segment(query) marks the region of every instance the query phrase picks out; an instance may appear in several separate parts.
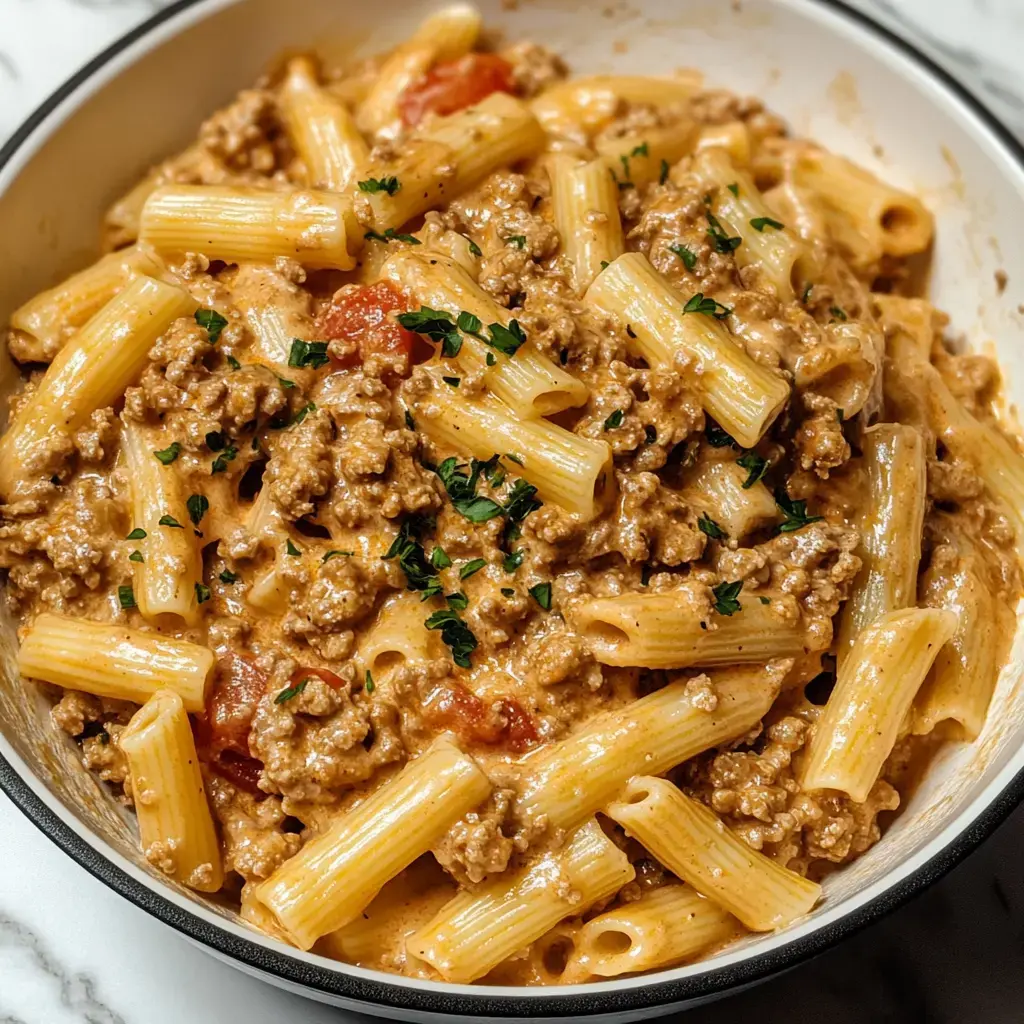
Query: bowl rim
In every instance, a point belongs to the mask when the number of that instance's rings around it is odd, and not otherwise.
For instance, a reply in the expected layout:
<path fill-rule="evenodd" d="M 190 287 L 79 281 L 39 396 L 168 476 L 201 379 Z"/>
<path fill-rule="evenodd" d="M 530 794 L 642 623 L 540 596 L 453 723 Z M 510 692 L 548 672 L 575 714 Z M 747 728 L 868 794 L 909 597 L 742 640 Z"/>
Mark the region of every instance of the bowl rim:
<path fill-rule="evenodd" d="M 664 980 L 657 974 L 639 977 L 639 984 L 621 988 L 614 980 L 577 986 L 513 990 L 425 982 L 339 964 L 329 968 L 296 956 L 276 940 L 249 938 L 239 929 L 221 927 L 169 899 L 167 887 L 140 880 L 112 860 L 121 857 L 105 842 L 106 853 L 87 841 L 32 787 L 0 750 L 0 789 L 49 840 L 107 887 L 216 956 L 304 995 L 320 994 L 374 1013 L 385 1009 L 468 1018 L 561 1018 L 589 1015 L 627 1014 L 689 1002 L 706 1002 L 794 968 L 892 912 L 930 887 L 981 845 L 1024 799 L 1024 767 L 1011 777 L 961 831 L 921 865 L 837 919 L 769 949 L 686 977 Z M 891 46 L 963 106 L 989 132 L 1015 167 L 1024 174 L 1024 144 L 974 93 L 920 48 L 846 0 L 799 0 L 800 4 L 827 8 Z M 114 41 L 61 84 L 24 120 L 0 148 L 0 177 L 49 117 L 128 48 L 183 12 L 206 5 L 225 6 L 238 0 L 175 0 Z M 985 789 L 973 799 L 984 800 Z"/>

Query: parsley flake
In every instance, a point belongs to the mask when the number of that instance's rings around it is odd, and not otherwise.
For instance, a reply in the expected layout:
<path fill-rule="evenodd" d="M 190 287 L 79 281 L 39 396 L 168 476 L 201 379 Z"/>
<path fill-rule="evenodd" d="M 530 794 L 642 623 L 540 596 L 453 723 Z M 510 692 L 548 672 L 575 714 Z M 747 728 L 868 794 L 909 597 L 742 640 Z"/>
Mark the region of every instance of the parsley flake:
<path fill-rule="evenodd" d="M 679 244 L 669 246 L 670 250 L 681 259 L 687 270 L 693 270 L 697 262 L 697 256 L 687 245 Z"/>
<path fill-rule="evenodd" d="M 209 508 L 209 501 L 204 495 L 198 494 L 191 494 L 186 502 L 186 505 L 190 519 L 194 526 L 198 526 Z"/>
<path fill-rule="evenodd" d="M 321 562 L 325 563 L 336 557 L 352 557 L 354 553 L 351 551 L 336 549 L 331 549 L 322 556 Z"/>
<path fill-rule="evenodd" d="M 527 240 L 525 235 L 513 235 L 515 236 L 510 236 L 505 239 L 506 244 L 513 245 L 521 250 L 525 249 Z"/>
<path fill-rule="evenodd" d="M 327 342 L 309 342 L 297 338 L 292 340 L 287 364 L 292 367 L 309 367 L 315 369 L 322 367 L 330 361 L 327 352 Z"/>
<path fill-rule="evenodd" d="M 134 528 L 126 537 L 127 540 L 135 540 L 147 538 L 147 534 L 145 530 L 141 528 Z"/>
<path fill-rule="evenodd" d="M 205 441 L 206 445 L 211 451 L 218 452 L 224 449 L 227 443 L 225 435 L 221 432 L 212 431 L 205 434 Z"/>
<path fill-rule="evenodd" d="M 168 514 L 165 514 L 159 519 L 158 524 L 164 526 L 181 529 L 185 528 L 175 518 Z"/>
<path fill-rule="evenodd" d="M 784 229 L 784 224 L 770 217 L 765 216 L 751 219 L 750 224 L 757 231 L 763 233 L 766 227 L 776 230 L 780 230 Z"/>
<path fill-rule="evenodd" d="M 734 182 L 726 186 L 729 191 L 736 197 L 740 196 L 739 195 L 739 188 L 738 183 Z"/>
<path fill-rule="evenodd" d="M 700 530 L 711 539 L 722 540 L 727 536 L 724 530 L 712 519 L 704 512 L 698 520 L 697 524 Z"/>
<path fill-rule="evenodd" d="M 196 323 L 207 330 L 210 344 L 216 344 L 224 328 L 228 323 L 226 318 L 214 310 L 202 308 L 195 312 L 194 317 Z"/>
<path fill-rule="evenodd" d="M 135 550 L 130 553 L 128 557 L 129 561 L 140 563 L 144 563 L 144 558 L 140 550 Z"/>
<path fill-rule="evenodd" d="M 832 316 L 841 321 L 848 321 L 848 314 L 840 307 L 834 305 L 830 307 L 830 312 Z"/>
<path fill-rule="evenodd" d="M 705 297 L 702 293 L 698 292 L 689 299 L 683 309 L 684 313 L 696 313 L 711 316 L 719 320 L 723 320 L 732 314 L 732 309 L 723 305 L 710 297 Z"/>
<path fill-rule="evenodd" d="M 238 449 L 232 445 L 227 445 L 220 453 L 211 465 L 211 475 L 226 471 L 228 463 L 232 461 L 237 457 Z"/>
<path fill-rule="evenodd" d="M 237 370 L 241 369 L 241 364 L 235 356 L 227 353 L 225 357 L 228 364 L 232 370 Z"/>
<path fill-rule="evenodd" d="M 737 464 L 748 471 L 748 476 L 742 485 L 742 489 L 749 489 L 763 478 L 768 468 L 768 461 L 754 452 L 747 452 L 737 460 Z"/>
<path fill-rule="evenodd" d="M 705 431 L 705 437 L 707 441 L 712 447 L 719 448 L 731 446 L 735 447 L 739 447 L 733 437 L 716 423 L 708 420 Z"/>
<path fill-rule="evenodd" d="M 461 382 L 461 378 L 454 376 L 442 376 L 442 381 L 450 386 L 454 388 L 458 388 Z"/>
<path fill-rule="evenodd" d="M 396 192 L 401 189 L 401 184 L 398 178 L 394 176 L 387 176 L 382 178 L 369 178 L 365 180 L 361 180 L 357 182 L 359 190 L 365 193 L 371 194 L 375 194 L 383 192 L 390 196 L 394 196 Z"/>
<path fill-rule="evenodd" d="M 471 667 L 471 656 L 477 645 L 477 638 L 455 610 L 445 609 L 434 613 L 424 622 L 428 630 L 441 630 L 441 639 L 451 649 L 453 662 L 458 666 L 467 669 Z"/>
<path fill-rule="evenodd" d="M 523 343 L 527 340 L 526 336 L 517 320 L 511 319 L 507 328 L 499 323 L 493 323 L 489 325 L 490 339 L 485 339 L 490 346 L 507 356 L 512 357 Z"/>
<path fill-rule="evenodd" d="M 512 588 L 504 587 L 499 590 L 501 594 L 506 597 L 511 597 L 515 596 L 516 591 Z"/>
<path fill-rule="evenodd" d="M 446 596 L 445 600 L 449 608 L 455 611 L 461 611 L 467 609 L 469 602 L 469 598 L 464 592 L 460 591 Z"/>
<path fill-rule="evenodd" d="M 370 670 L 367 668 L 365 675 L 364 691 L 368 694 L 372 694 L 376 687 Z"/>
<path fill-rule="evenodd" d="M 420 592 L 424 600 L 442 592 L 441 582 L 428 563 L 424 550 L 419 541 L 419 533 L 425 524 L 421 518 L 412 516 L 404 520 L 399 531 L 387 552 L 381 557 L 385 560 L 396 559 L 405 576 L 408 590 Z"/>
<path fill-rule="evenodd" d="M 230 570 L 226 569 L 220 572 L 219 577 L 220 581 L 226 584 L 233 584 L 238 582 L 242 579 L 240 575 Z"/>
<path fill-rule="evenodd" d="M 309 679 L 304 679 L 294 685 L 284 688 L 276 696 L 274 701 L 275 705 L 280 705 L 292 699 L 302 693 L 306 689 Z"/>
<path fill-rule="evenodd" d="M 513 573 L 522 564 L 525 553 L 523 549 L 519 549 L 506 555 L 503 561 L 503 568 L 506 573 Z"/>
<path fill-rule="evenodd" d="M 487 564 L 486 560 L 482 558 L 478 558 L 468 562 L 460 568 L 459 573 L 460 580 L 464 580 L 469 578 L 484 568 Z"/>
<path fill-rule="evenodd" d="M 286 551 L 289 556 L 296 557 L 301 555 L 301 550 L 294 544 L 290 538 L 286 538 Z"/>
<path fill-rule="evenodd" d="M 430 561 L 431 565 L 435 568 L 440 569 L 448 568 L 453 564 L 451 559 L 440 545 L 436 545 L 431 552 Z"/>
<path fill-rule="evenodd" d="M 775 489 L 774 496 L 776 504 L 780 510 L 786 517 L 783 523 L 778 526 L 778 533 L 785 533 L 794 532 L 809 524 L 823 520 L 823 516 L 808 515 L 805 500 L 790 499 L 786 487 L 780 487 Z"/>
<path fill-rule="evenodd" d="M 624 418 L 624 414 L 623 410 L 615 410 L 604 422 L 604 430 L 606 431 L 618 428 L 622 423 Z"/>
<path fill-rule="evenodd" d="M 210 600 L 211 596 L 211 591 L 208 585 L 200 583 L 195 583 L 194 588 L 197 601 L 200 605 Z"/>
<path fill-rule="evenodd" d="M 528 591 L 542 609 L 546 610 L 550 610 L 552 606 L 552 590 L 550 582 L 544 582 L 531 587 Z"/>
<path fill-rule="evenodd" d="M 467 239 L 468 243 L 468 248 L 471 255 L 478 258 L 482 257 L 483 253 L 479 246 L 471 239 Z"/>
<path fill-rule="evenodd" d="M 669 162 L 663 158 L 660 164 L 659 184 L 664 185 L 668 179 L 670 168 Z"/>
<path fill-rule="evenodd" d="M 705 212 L 709 225 L 707 234 L 717 252 L 728 254 L 738 248 L 743 240 L 738 236 L 729 236 L 719 221 L 709 210 Z"/>
<path fill-rule="evenodd" d="M 409 234 L 396 232 L 394 228 L 389 228 L 382 234 L 372 230 L 368 231 L 364 234 L 364 238 L 368 240 L 376 240 L 385 243 L 392 241 L 400 241 L 415 245 L 421 244 L 420 240 L 414 236 Z"/>
<path fill-rule="evenodd" d="M 180 443 L 176 441 L 171 443 L 168 447 L 162 450 L 154 450 L 153 453 L 158 460 L 164 465 L 170 465 L 179 457 L 182 447 Z"/>
<path fill-rule="evenodd" d="M 129 585 L 118 586 L 117 591 L 119 603 L 122 609 L 127 610 L 136 607 L 136 603 L 132 586 Z"/>
<path fill-rule="evenodd" d="M 743 587 L 743 580 L 732 582 L 724 582 L 712 588 L 712 593 L 715 599 L 713 603 L 714 610 L 720 614 L 730 616 L 741 610 L 741 604 L 737 599 Z"/>
<path fill-rule="evenodd" d="M 416 427 L 415 422 L 410 411 L 407 408 L 404 413 L 405 424 L 408 429 L 415 431 Z"/>

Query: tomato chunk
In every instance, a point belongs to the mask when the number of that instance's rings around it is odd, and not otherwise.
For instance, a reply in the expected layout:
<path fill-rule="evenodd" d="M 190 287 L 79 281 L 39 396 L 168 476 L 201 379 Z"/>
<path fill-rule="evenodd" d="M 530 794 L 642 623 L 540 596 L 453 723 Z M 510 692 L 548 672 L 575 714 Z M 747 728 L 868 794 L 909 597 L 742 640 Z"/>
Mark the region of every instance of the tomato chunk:
<path fill-rule="evenodd" d="M 407 375 L 410 360 L 419 341 L 418 336 L 400 326 L 393 314 L 408 311 L 413 304 L 404 293 L 384 280 L 371 285 L 347 287 L 338 292 L 319 316 L 318 330 L 321 340 L 340 340 L 350 343 L 352 351 L 348 357 L 334 360 L 337 366 L 352 367 L 374 355 L 382 356 L 396 363 L 400 374 Z"/>
<path fill-rule="evenodd" d="M 253 717 L 260 699 L 266 693 L 267 679 L 249 658 L 231 654 L 218 659 L 216 678 L 207 703 L 207 721 L 210 751 L 214 757 L 223 751 L 231 751 L 243 757 L 249 757 L 248 737 Z"/>
<path fill-rule="evenodd" d="M 252 757 L 241 755 L 231 750 L 224 750 L 209 762 L 210 769 L 216 774 L 259 799 L 263 799 L 269 795 L 258 788 L 263 766 L 262 762 Z"/>
<path fill-rule="evenodd" d="M 515 699 L 501 698 L 489 704 L 461 684 L 449 682 L 433 691 L 424 704 L 424 715 L 431 723 L 456 732 L 463 740 L 491 746 L 500 746 L 520 753 L 537 742 L 538 737 L 535 720 Z"/>
<path fill-rule="evenodd" d="M 442 116 L 456 112 L 479 102 L 495 92 L 513 93 L 515 84 L 512 65 L 498 55 L 485 53 L 470 53 L 456 60 L 437 64 L 423 78 L 409 86 L 400 97 L 399 106 L 403 122 L 410 127 L 418 124 L 429 111 Z"/>

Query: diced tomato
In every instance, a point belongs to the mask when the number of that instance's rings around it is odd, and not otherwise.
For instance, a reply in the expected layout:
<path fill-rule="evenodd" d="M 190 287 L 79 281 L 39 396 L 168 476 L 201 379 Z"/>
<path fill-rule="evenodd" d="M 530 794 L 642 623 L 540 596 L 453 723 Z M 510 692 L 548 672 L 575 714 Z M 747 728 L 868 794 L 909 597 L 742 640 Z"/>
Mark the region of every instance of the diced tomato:
<path fill-rule="evenodd" d="M 405 376 L 417 345 L 427 345 L 418 336 L 400 326 L 393 314 L 407 311 L 414 305 L 404 293 L 385 280 L 371 285 L 350 287 L 341 290 L 332 299 L 330 304 L 320 314 L 318 326 L 320 338 L 324 340 L 340 340 L 351 343 L 353 350 L 351 355 L 343 359 L 335 359 L 336 366 L 351 367 L 366 360 L 372 355 L 391 357 L 400 364 L 400 372 Z"/>
<path fill-rule="evenodd" d="M 231 654 L 219 659 L 214 684 L 207 702 L 207 727 L 209 731 L 208 741 L 211 753 L 214 757 L 223 751 L 232 751 L 243 757 L 249 757 L 248 737 L 253 717 L 260 699 L 267 690 L 267 679 L 251 660 L 242 656 Z"/>
<path fill-rule="evenodd" d="M 424 704 L 424 716 L 434 724 L 454 730 L 464 741 L 506 747 L 515 752 L 521 752 L 537 742 L 538 736 L 534 719 L 515 699 L 501 698 L 489 704 L 461 684 L 448 682 L 434 691 Z"/>
<path fill-rule="evenodd" d="M 409 86 L 399 98 L 399 107 L 404 123 L 409 126 L 417 125 L 428 112 L 444 115 L 451 114 L 479 102 L 495 92 L 513 93 L 515 84 L 512 65 L 498 55 L 485 53 L 470 53 L 456 60 L 437 64 L 423 78 Z"/>
<path fill-rule="evenodd" d="M 258 783 L 263 769 L 262 762 L 249 756 L 240 755 L 232 750 L 223 750 L 208 763 L 212 771 L 241 789 L 261 799 L 265 798 L 268 794 L 259 789 Z"/>
<path fill-rule="evenodd" d="M 334 673 L 325 669 L 300 667 L 293 672 L 289 681 L 290 686 L 294 687 L 302 681 L 311 677 L 317 677 L 333 689 L 344 689 L 347 685 L 343 679 Z"/>

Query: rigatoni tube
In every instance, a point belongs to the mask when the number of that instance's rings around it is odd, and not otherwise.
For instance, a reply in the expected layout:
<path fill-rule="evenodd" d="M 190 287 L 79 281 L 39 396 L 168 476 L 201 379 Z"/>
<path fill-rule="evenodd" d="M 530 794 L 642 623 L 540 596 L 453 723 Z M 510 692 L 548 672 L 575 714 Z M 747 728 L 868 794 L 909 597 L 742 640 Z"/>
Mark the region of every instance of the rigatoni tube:
<path fill-rule="evenodd" d="M 342 927 L 361 913 L 385 883 L 434 846 L 454 822 L 486 798 L 492 786 L 477 764 L 443 736 L 355 809 L 343 815 L 256 888 L 254 897 L 271 911 L 292 942 L 302 949 L 309 949 L 320 936 Z"/>
<path fill-rule="evenodd" d="M 205 699 L 215 660 L 213 651 L 191 642 L 117 624 L 100 623 L 45 612 L 38 616 L 26 631 L 19 651 L 18 664 L 21 676 L 41 680 L 69 689 L 81 690 L 98 696 L 143 703 L 160 689 L 171 689 L 180 696 L 188 712 L 202 712 L 205 707 Z"/>
<path fill-rule="evenodd" d="M 159 690 L 137 711 L 120 737 L 119 744 L 128 762 L 143 853 L 152 864 L 182 884 L 203 892 L 217 892 L 223 884 L 223 870 L 219 843 L 205 792 L 194 740 L 187 713 L 180 696 L 171 690 Z"/>
<path fill-rule="evenodd" d="M 129 281 L 139 274 L 158 276 L 163 268 L 156 256 L 137 246 L 132 246 L 105 256 L 54 287 L 40 293 L 14 311 L 10 318 L 11 334 L 9 340 L 12 355 L 21 362 L 50 362 L 71 335 L 121 291 Z"/>
<path fill-rule="evenodd" d="M 703 407 L 744 447 L 754 447 L 784 407 L 791 389 L 778 374 L 754 361 L 714 316 L 699 312 L 684 312 L 687 300 L 680 297 L 640 253 L 628 253 L 618 258 L 599 275 L 584 297 L 586 302 L 621 320 L 633 333 L 632 345 L 636 353 L 654 367 L 676 368 L 681 364 L 699 394 Z"/>
<path fill-rule="evenodd" d="M 552 157 L 549 167 L 555 225 L 561 238 L 563 252 L 571 267 L 573 283 L 578 294 L 584 292 L 604 266 L 623 254 L 624 244 L 618 201 L 618 189 L 602 160 L 579 163 L 571 156 L 559 154 Z"/>
<path fill-rule="evenodd" d="M 516 817 L 523 821 L 546 821 L 551 829 L 572 828 L 613 799 L 630 777 L 641 772 L 663 773 L 697 754 L 748 732 L 765 715 L 778 693 L 783 669 L 774 667 L 724 669 L 710 674 L 711 688 L 718 702 L 709 710 L 696 704 L 686 679 L 680 679 L 651 694 L 621 708 L 596 717 L 575 734 L 525 760 L 523 768 L 527 771 L 516 806 Z"/>
<path fill-rule="evenodd" d="M 774 658 L 795 656 L 807 652 L 809 643 L 801 626 L 800 615 L 791 598 L 776 592 L 740 594 L 740 609 L 729 615 L 718 614 L 692 587 L 657 593 L 626 593 L 618 596 L 585 600 L 573 611 L 573 622 L 599 663 L 618 666 L 664 669 L 761 662 Z"/>
<path fill-rule="evenodd" d="M 883 614 L 910 606 L 916 602 L 918 568 L 927 495 L 925 443 L 916 427 L 900 424 L 879 424 L 865 431 L 862 443 L 862 464 L 865 474 L 864 513 L 860 522 L 861 546 L 857 553 L 863 562 L 841 615 L 837 651 L 841 667 L 861 630 Z"/>
<path fill-rule="evenodd" d="M 611 977 L 663 967 L 689 959 L 739 934 L 741 930 L 739 922 L 717 904 L 687 885 L 667 885 L 644 894 L 640 899 L 623 904 L 592 919 L 583 926 L 575 940 L 575 951 L 566 971 L 574 977 L 592 975 Z"/>
<path fill-rule="evenodd" d="M 779 929 L 810 912 L 820 896 L 821 887 L 752 849 L 726 827 L 713 811 L 685 795 L 665 779 L 646 776 L 632 779 L 619 798 L 605 809 L 608 814 L 670 870 L 703 895 L 713 900 L 755 932 Z"/>
<path fill-rule="evenodd" d="M 60 351 L 49 367 L 30 402 L 26 403 L 0 440 L 0 492 L 10 502 L 40 474 L 54 472 L 48 465 L 56 438 L 68 436 L 81 427 L 94 411 L 113 404 L 134 380 L 145 364 L 151 347 L 176 318 L 193 314 L 197 304 L 185 291 L 145 276 L 138 276 L 93 316 Z"/>
<path fill-rule="evenodd" d="M 190 252 L 231 264 L 246 261 L 270 263 L 279 258 L 290 258 L 311 269 L 352 269 L 356 259 L 348 251 L 351 243 L 354 252 L 363 241 L 349 237 L 355 225 L 350 199 L 330 192 L 307 189 L 277 190 L 237 185 L 167 185 L 153 191 L 142 210 L 139 239 L 167 257 L 181 257 Z"/>
<path fill-rule="evenodd" d="M 751 473 L 733 461 L 703 462 L 687 475 L 682 493 L 687 502 L 707 516 L 724 531 L 727 537 L 739 540 L 754 530 L 774 520 L 779 512 L 774 500 L 763 481 L 755 481 L 749 487 L 745 486 Z"/>
<path fill-rule="evenodd" d="M 416 405 L 414 411 L 418 428 L 440 447 L 485 460 L 496 454 L 511 454 L 520 463 L 514 469 L 536 487 L 541 497 L 588 521 L 599 514 L 613 486 L 611 450 L 607 443 L 580 436 L 544 419 L 524 419 L 492 396 L 468 397 L 441 381 L 436 373 L 434 390 Z"/>
<path fill-rule="evenodd" d="M 865 801 L 894 745 L 915 696 L 943 645 L 952 637 L 957 625 L 957 615 L 953 611 L 928 608 L 912 608 L 888 613 L 863 629 L 838 673 L 837 680 L 807 750 L 800 783 L 805 790 L 830 789 L 846 792 L 856 803 Z"/>
<path fill-rule="evenodd" d="M 199 542 L 190 522 L 184 484 L 175 464 L 164 465 L 155 455 L 157 435 L 134 423 L 125 423 L 123 430 L 123 446 L 127 465 L 131 497 L 133 529 L 142 531 L 143 536 L 135 542 L 142 555 L 142 561 L 132 562 L 135 600 L 141 614 L 151 624 L 173 630 L 196 624 L 200 616 L 196 589 L 202 578 L 202 563 Z"/>
<path fill-rule="evenodd" d="M 486 388 L 521 416 L 534 417 L 550 415 L 586 403 L 588 390 L 584 383 L 549 360 L 527 340 L 511 357 L 499 352 L 479 338 L 464 333 L 459 351 L 452 361 L 462 373 L 482 374 Z M 453 324 L 462 311 L 480 319 L 483 334 L 489 336 L 489 325 L 495 323 L 506 327 L 514 318 L 477 284 L 463 266 L 451 257 L 432 251 L 422 252 L 404 251 L 391 256 L 383 266 L 380 276 L 399 285 L 422 305 L 449 315 Z"/>
<path fill-rule="evenodd" d="M 359 194 L 357 208 L 361 221 L 379 233 L 396 228 L 427 211 L 446 204 L 476 185 L 492 172 L 537 155 L 544 147 L 545 135 L 529 109 L 520 101 L 504 93 L 494 93 L 474 106 L 435 121 L 424 131 L 406 139 L 394 157 L 371 162 L 364 170 L 363 177 L 381 179 L 395 177 L 400 186 L 393 194 L 383 191 L 372 194 Z"/>
<path fill-rule="evenodd" d="M 589 906 L 614 894 L 636 875 L 625 854 L 606 837 L 597 821 L 592 819 L 577 831 L 561 854 L 550 854 L 510 877 L 502 876 L 474 892 L 462 892 L 441 909 L 436 917 L 408 940 L 408 950 L 434 967 L 446 981 L 466 983 L 478 979 L 509 956 L 540 938 L 563 918 L 583 913 Z"/>
<path fill-rule="evenodd" d="M 290 138 L 305 167 L 307 184 L 311 187 L 340 192 L 353 183 L 357 172 L 369 159 L 369 148 L 344 104 L 319 86 L 314 63 L 309 57 L 296 57 L 289 62 L 279 96 L 279 106 Z"/>

